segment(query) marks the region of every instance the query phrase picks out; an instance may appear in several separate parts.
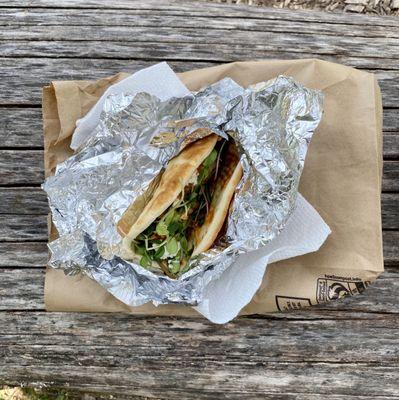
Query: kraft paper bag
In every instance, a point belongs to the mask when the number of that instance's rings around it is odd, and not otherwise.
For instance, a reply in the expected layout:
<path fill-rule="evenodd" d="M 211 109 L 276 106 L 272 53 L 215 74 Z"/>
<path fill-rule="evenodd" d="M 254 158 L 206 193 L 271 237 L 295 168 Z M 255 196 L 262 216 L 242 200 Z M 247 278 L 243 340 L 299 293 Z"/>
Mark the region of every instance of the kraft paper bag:
<path fill-rule="evenodd" d="M 333 231 L 320 251 L 269 265 L 261 286 L 251 302 L 242 310 L 241 314 L 258 314 L 302 308 L 362 292 L 383 270 L 382 239 L 380 202 L 382 164 L 382 108 L 380 91 L 374 75 L 348 67 L 315 59 L 308 60 L 239 62 L 181 73 L 179 77 L 190 90 L 197 90 L 228 76 L 243 86 L 270 79 L 282 74 L 292 77 L 306 86 L 323 91 L 325 98 L 323 118 L 311 141 L 300 184 L 300 192 L 315 208 Z M 125 78 L 128 74 L 120 74 L 96 81 L 72 81 L 54 82 L 43 90 L 43 108 L 46 176 L 53 173 L 56 165 L 72 154 L 69 144 L 77 119 L 85 115 L 109 86 Z M 65 276 L 63 271 L 47 268 L 45 285 L 45 303 L 48 311 L 100 311 L 160 315 L 198 315 L 191 307 L 180 305 L 130 307 L 120 302 L 94 281 L 83 275 L 71 277 Z M 50 224 L 50 239 L 56 237 L 55 229 Z"/>

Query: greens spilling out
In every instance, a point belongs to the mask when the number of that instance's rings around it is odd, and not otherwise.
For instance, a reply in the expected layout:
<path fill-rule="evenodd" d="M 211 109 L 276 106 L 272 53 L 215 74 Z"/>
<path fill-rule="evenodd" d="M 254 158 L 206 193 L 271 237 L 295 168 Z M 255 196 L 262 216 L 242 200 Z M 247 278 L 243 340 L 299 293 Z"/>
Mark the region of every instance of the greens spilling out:
<path fill-rule="evenodd" d="M 218 141 L 216 146 L 202 163 L 173 204 L 132 242 L 132 250 L 140 256 L 140 265 L 145 268 L 151 268 L 155 262 L 167 276 L 175 278 L 188 270 L 188 262 L 194 249 L 194 242 L 193 231 L 204 223 L 205 217 L 209 210 L 210 206 L 223 148 L 226 141 Z"/>

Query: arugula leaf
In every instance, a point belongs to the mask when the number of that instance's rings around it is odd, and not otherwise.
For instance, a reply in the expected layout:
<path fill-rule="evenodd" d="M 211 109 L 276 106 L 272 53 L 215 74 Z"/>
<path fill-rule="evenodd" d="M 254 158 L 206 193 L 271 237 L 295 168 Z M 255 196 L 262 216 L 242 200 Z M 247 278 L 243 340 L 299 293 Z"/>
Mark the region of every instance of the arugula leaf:
<path fill-rule="evenodd" d="M 169 230 L 170 235 L 174 235 L 178 232 L 184 231 L 183 230 L 184 227 L 182 222 L 180 221 L 173 221 L 169 224 L 168 228 L 168 232 Z"/>
<path fill-rule="evenodd" d="M 175 237 L 172 237 L 167 243 L 165 247 L 165 249 L 169 254 L 174 256 L 175 255 L 178 253 L 179 248 L 178 243 Z"/>
<path fill-rule="evenodd" d="M 147 256 L 149 255 L 143 255 L 140 260 L 140 264 L 143 268 L 147 268 L 151 267 L 152 264 L 151 259 Z"/>
<path fill-rule="evenodd" d="M 165 251 L 165 247 L 163 246 L 162 246 L 158 248 L 153 257 L 154 259 L 158 261 L 161 260 L 163 255 L 164 255 Z"/>
<path fill-rule="evenodd" d="M 179 272 L 180 268 L 180 260 L 174 260 L 169 263 L 169 269 L 173 274 L 177 274 Z"/>
<path fill-rule="evenodd" d="M 132 247 L 134 252 L 137 253 L 137 254 L 142 256 L 146 254 L 146 252 L 145 248 L 136 243 L 133 243 Z"/>
<path fill-rule="evenodd" d="M 188 242 L 185 236 L 182 236 L 180 240 L 180 243 L 183 251 L 186 253 L 188 252 Z"/>
<path fill-rule="evenodd" d="M 218 155 L 218 153 L 215 148 L 211 152 L 204 161 L 203 163 L 205 167 L 210 167 L 215 162 Z"/>
<path fill-rule="evenodd" d="M 167 225 L 164 220 L 162 220 L 157 224 L 156 229 L 156 233 L 161 236 L 168 236 L 168 229 Z"/>

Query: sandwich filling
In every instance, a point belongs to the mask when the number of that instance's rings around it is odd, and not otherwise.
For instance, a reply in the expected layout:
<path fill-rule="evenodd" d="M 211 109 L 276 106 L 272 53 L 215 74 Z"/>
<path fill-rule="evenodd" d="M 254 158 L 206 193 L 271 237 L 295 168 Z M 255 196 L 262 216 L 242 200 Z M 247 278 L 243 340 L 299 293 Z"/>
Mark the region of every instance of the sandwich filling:
<path fill-rule="evenodd" d="M 210 209 L 212 199 L 215 189 L 215 184 L 218 176 L 226 142 L 225 139 L 217 142 L 216 146 L 205 159 L 191 177 L 188 183 L 183 189 L 178 197 L 168 209 L 163 213 L 149 226 L 132 241 L 131 250 L 140 257 L 140 265 L 145 268 L 150 268 L 154 262 L 159 265 L 163 272 L 173 278 L 188 270 L 188 262 L 193 252 L 195 245 L 195 239 L 194 234 L 195 230 L 202 226 Z"/>

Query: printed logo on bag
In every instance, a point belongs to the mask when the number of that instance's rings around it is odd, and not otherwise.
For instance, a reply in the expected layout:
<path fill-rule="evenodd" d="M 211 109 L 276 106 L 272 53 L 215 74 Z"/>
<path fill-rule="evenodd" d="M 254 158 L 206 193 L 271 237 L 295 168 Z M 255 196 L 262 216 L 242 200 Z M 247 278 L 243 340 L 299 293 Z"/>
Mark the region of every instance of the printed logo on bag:
<path fill-rule="evenodd" d="M 276 295 L 275 297 L 276 301 L 276 304 L 279 311 L 284 311 L 297 310 L 312 305 L 310 299 L 308 298 L 296 297 L 280 296 Z"/>
<path fill-rule="evenodd" d="M 332 275 L 325 275 L 324 278 L 317 278 L 317 287 L 316 298 L 318 303 L 340 299 L 346 296 L 360 293 L 364 291 L 370 283 L 369 281 L 363 281 L 359 278 L 353 277 L 343 277 Z"/>

